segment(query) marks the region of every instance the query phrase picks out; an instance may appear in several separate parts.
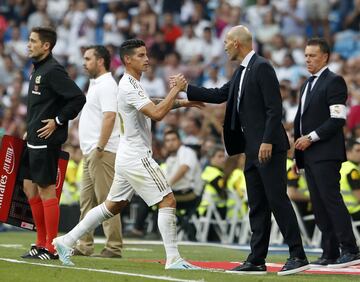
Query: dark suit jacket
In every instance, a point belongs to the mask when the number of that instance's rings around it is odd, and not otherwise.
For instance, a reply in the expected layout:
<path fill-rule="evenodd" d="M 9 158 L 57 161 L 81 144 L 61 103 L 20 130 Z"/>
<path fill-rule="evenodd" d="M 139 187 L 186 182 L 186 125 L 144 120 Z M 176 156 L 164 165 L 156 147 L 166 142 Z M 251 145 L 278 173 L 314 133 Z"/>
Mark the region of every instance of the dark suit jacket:
<path fill-rule="evenodd" d="M 268 143 L 273 144 L 273 153 L 287 150 L 290 146 L 284 129 L 281 122 L 282 112 L 282 104 L 278 81 L 274 70 L 270 63 L 262 57 L 255 54 L 251 59 L 245 71 L 244 78 L 241 91 L 242 91 L 239 112 L 237 110 L 237 94 L 239 87 L 239 81 L 236 83 L 235 79 L 239 70 L 236 70 L 231 80 L 220 88 L 209 89 L 196 87 L 191 85 L 188 86 L 187 94 L 189 100 L 200 101 L 211 103 L 221 103 L 227 101 L 227 104 L 224 123 L 224 141 L 226 149 L 229 155 L 233 155 L 245 152 L 248 159 L 257 159 L 259 148 L 262 143 Z"/>
<path fill-rule="evenodd" d="M 332 160 L 345 161 L 346 157 L 343 131 L 343 127 L 345 123 L 345 119 L 335 118 L 331 118 L 329 106 L 337 104 L 345 104 L 347 97 L 347 89 L 346 84 L 343 78 L 330 71 L 329 69 L 325 69 L 318 79 L 312 90 L 311 98 L 308 104 L 304 104 L 304 110 L 301 117 L 301 104 L 300 102 L 294 123 L 294 134 L 295 140 L 301 137 L 300 130 L 300 118 L 302 125 L 302 134 L 306 135 L 315 130 L 321 140 L 315 142 L 308 148 L 304 151 L 295 150 L 295 156 L 297 165 L 300 169 L 304 167 L 304 161 L 317 162 L 317 161 Z M 302 97 L 308 81 L 307 80 L 301 88 L 301 97 Z"/>

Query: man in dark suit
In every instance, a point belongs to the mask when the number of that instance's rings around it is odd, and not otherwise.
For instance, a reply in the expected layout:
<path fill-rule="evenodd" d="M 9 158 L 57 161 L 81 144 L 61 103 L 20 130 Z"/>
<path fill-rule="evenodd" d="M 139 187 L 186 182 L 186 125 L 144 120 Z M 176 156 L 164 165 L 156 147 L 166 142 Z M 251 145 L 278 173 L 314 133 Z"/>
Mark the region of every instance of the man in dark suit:
<path fill-rule="evenodd" d="M 245 174 L 250 214 L 251 229 L 253 233 L 251 239 L 251 253 L 243 264 L 234 268 L 231 272 L 266 274 L 266 268 L 265 261 L 268 250 L 271 225 L 271 213 L 273 213 L 290 251 L 290 257 L 284 266 L 278 274 L 283 275 L 295 273 L 309 268 L 308 262 L 305 255 L 295 214 L 286 192 L 286 152 L 289 147 L 289 143 L 284 129 L 281 123 L 282 107 L 279 85 L 274 69 L 266 60 L 255 53 L 252 48 L 252 35 L 245 26 L 235 26 L 227 34 L 225 40 L 225 49 L 231 61 L 240 61 L 241 65 L 236 70 L 231 80 L 220 88 L 208 89 L 187 85 L 187 95 L 189 100 L 202 101 L 212 103 L 220 103 L 227 102 L 224 124 L 224 142 L 228 154 L 233 155 L 246 152 Z"/>
<path fill-rule="evenodd" d="M 295 155 L 297 167 L 304 168 L 314 212 L 316 222 L 322 232 L 322 256 L 312 264 L 327 265 L 334 268 L 360 264 L 360 255 L 352 229 L 351 220 L 340 193 L 339 181 L 341 164 L 346 158 L 343 128 L 346 118 L 346 111 L 347 87 L 343 78 L 330 71 L 327 66 L 330 54 L 330 48 L 324 39 L 316 38 L 308 41 L 305 51 L 307 69 L 312 76 L 305 82 L 301 89 L 301 96 L 297 113 L 294 123 L 295 145 Z"/>

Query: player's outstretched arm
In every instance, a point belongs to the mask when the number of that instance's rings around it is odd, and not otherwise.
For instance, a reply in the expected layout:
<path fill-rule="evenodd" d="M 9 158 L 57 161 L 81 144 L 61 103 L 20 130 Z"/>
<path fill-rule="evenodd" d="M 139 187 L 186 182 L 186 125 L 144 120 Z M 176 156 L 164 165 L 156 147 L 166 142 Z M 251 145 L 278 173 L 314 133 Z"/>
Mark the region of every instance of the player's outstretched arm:
<path fill-rule="evenodd" d="M 178 75 L 175 79 L 176 80 L 176 84 L 170 91 L 166 98 L 161 101 L 160 103 L 156 104 L 154 102 L 150 102 L 140 109 L 141 112 L 150 118 L 156 121 L 158 121 L 162 120 L 165 115 L 171 110 L 178 94 L 184 87 L 186 85 L 186 81 L 185 79 L 182 75 Z"/>
<path fill-rule="evenodd" d="M 171 109 L 176 109 L 182 107 L 195 107 L 201 109 L 205 107 L 205 103 L 197 101 L 190 101 L 186 99 L 175 99 Z M 160 103 L 165 99 L 163 98 L 151 98 L 151 101 L 156 105 Z"/>

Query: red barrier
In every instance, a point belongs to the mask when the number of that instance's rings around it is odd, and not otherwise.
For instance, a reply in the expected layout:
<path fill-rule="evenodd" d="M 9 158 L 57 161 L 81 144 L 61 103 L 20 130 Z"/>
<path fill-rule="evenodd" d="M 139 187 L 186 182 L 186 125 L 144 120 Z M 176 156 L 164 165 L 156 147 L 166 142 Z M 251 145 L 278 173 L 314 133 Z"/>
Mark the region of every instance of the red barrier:
<path fill-rule="evenodd" d="M 23 191 L 23 187 L 22 182 L 17 178 L 20 165 L 21 156 L 25 145 L 24 141 L 15 137 L 5 135 L 2 139 L 0 150 L 0 222 L 6 223 L 29 230 L 36 230 L 33 220 L 31 210 L 26 197 Z M 62 150 L 58 164 L 58 172 L 56 186 L 56 193 L 59 200 L 61 195 L 61 194 L 69 157 L 68 153 Z"/>
<path fill-rule="evenodd" d="M 20 160 L 23 149 L 25 143 L 23 140 L 9 136 L 3 136 L 0 151 L 0 221 L 7 222 L 8 216 L 8 212 L 10 208 L 13 191 L 15 186 L 18 169 L 20 164 Z"/>

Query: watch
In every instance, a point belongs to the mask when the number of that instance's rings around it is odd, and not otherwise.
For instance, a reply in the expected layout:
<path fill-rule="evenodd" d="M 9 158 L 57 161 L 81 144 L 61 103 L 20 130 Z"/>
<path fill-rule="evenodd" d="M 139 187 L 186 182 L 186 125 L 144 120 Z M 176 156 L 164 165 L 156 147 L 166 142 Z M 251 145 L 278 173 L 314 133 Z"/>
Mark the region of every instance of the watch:
<path fill-rule="evenodd" d="M 98 152 L 103 152 L 104 151 L 104 147 L 100 146 L 97 146 L 96 149 Z"/>
<path fill-rule="evenodd" d="M 310 134 L 306 136 L 309 141 L 312 142 L 313 142 L 313 140 Z"/>

